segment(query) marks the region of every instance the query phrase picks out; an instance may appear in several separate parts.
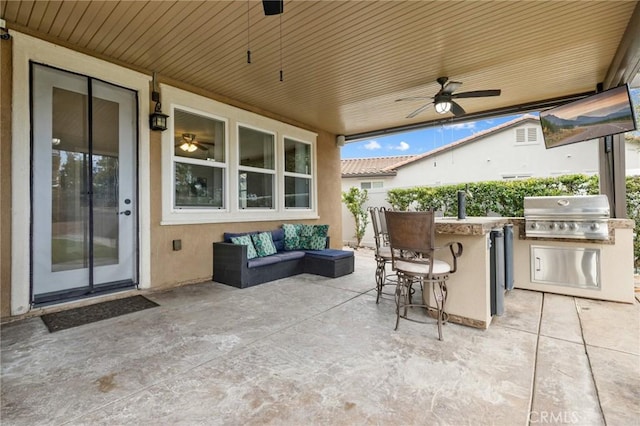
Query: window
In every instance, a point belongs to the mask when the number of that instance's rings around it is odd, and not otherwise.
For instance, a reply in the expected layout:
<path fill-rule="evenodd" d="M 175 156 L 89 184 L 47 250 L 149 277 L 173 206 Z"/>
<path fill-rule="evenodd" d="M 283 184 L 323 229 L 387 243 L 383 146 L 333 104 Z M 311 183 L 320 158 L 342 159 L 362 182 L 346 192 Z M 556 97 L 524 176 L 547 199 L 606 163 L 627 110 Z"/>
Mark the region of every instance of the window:
<path fill-rule="evenodd" d="M 264 221 L 280 221 L 318 218 L 317 199 L 316 135 L 312 132 L 243 110 L 172 87 L 161 84 L 164 104 L 168 104 L 169 129 L 162 134 L 162 225 L 183 224 Z"/>
<path fill-rule="evenodd" d="M 525 128 L 520 128 L 516 129 L 516 144 L 532 144 L 538 142 L 538 132 L 536 127 L 527 127 Z"/>
<path fill-rule="evenodd" d="M 311 153 L 311 145 L 307 143 L 296 141 L 288 138 L 284 138 L 284 165 L 285 209 L 307 209 L 311 208 L 311 190 L 312 184 Z"/>
<path fill-rule="evenodd" d="M 383 186 L 384 186 L 382 181 L 375 181 L 371 182 L 361 182 L 361 189 L 372 189 L 383 188 Z"/>
<path fill-rule="evenodd" d="M 274 209 L 275 152 L 275 138 L 273 134 L 250 128 L 238 126 L 239 154 L 238 180 L 239 195 L 239 208 L 243 209 L 252 208 L 263 208 Z"/>
<path fill-rule="evenodd" d="M 202 208 L 225 209 L 225 177 L 226 173 L 225 152 L 225 125 L 223 121 L 175 108 L 173 116 L 174 120 L 174 142 L 173 146 L 174 162 L 174 208 Z"/>

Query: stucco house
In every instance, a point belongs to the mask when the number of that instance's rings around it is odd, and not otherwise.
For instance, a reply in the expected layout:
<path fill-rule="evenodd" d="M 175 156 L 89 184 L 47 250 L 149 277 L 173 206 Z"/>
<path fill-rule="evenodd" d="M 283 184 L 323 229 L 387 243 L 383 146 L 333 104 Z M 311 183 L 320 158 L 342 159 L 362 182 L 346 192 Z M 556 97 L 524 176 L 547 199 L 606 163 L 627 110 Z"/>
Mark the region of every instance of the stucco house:
<path fill-rule="evenodd" d="M 284 12 L 275 17 L 266 15 L 262 2 L 14 1 L 0 2 L 0 318 L 42 313 L 43 309 L 69 306 L 68 302 L 84 298 L 96 300 L 124 289 L 158 290 L 212 279 L 212 243 L 221 240 L 225 231 L 271 230 L 287 222 L 329 225 L 332 248 L 342 244 L 340 145 L 375 134 L 538 110 L 632 81 L 640 65 L 638 2 L 591 2 L 577 7 L 572 3 L 494 3 L 454 2 L 438 8 L 431 2 L 285 2 Z M 436 78 L 446 75 L 465 91 L 501 90 L 500 96 L 461 99 L 457 115 L 425 107 L 421 114 L 407 118 L 408 111 L 419 107 L 394 100 L 418 95 L 431 97 L 441 89 Z M 597 152 L 600 162 L 625 153 L 617 137 L 612 152 Z M 443 43 L 434 43 L 440 36 L 458 34 Z M 519 173 L 521 169 L 501 167 L 501 173 Z"/>
<path fill-rule="evenodd" d="M 342 187 L 344 192 L 354 186 L 369 191 L 369 206 L 387 206 L 386 193 L 389 189 L 419 186 L 436 186 L 460 183 L 556 176 L 570 174 L 581 174 L 592 175 L 598 173 L 598 139 L 547 149 L 545 147 L 538 117 L 526 114 L 512 120 L 419 155 L 392 157 L 342 159 Z M 352 216 L 343 205 L 343 240 L 348 244 L 355 242 L 353 235 L 354 221 Z M 637 166 L 638 154 L 633 143 L 626 143 L 628 157 L 627 170 L 630 175 Z M 370 225 L 361 244 L 373 245 L 373 232 Z"/>

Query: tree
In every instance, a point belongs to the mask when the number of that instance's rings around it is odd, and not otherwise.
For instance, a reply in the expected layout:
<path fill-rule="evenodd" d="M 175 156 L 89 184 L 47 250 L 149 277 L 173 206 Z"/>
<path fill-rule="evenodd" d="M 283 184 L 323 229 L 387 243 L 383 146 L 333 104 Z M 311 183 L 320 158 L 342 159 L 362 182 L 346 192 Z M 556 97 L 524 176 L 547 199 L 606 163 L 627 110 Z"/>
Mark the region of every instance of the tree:
<path fill-rule="evenodd" d="M 342 200 L 355 219 L 355 226 L 356 248 L 360 246 L 361 241 L 364 236 L 369 219 L 368 212 L 364 207 L 364 205 L 368 199 L 368 193 L 366 189 L 361 190 L 356 187 L 351 187 L 348 192 L 342 192 Z"/>

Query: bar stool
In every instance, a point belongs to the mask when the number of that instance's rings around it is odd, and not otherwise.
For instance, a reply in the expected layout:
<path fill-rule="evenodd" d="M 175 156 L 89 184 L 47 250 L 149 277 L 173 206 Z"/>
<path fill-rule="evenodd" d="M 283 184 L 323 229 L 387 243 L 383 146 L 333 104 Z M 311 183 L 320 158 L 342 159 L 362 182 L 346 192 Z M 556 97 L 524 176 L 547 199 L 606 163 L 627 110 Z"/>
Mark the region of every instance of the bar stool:
<path fill-rule="evenodd" d="M 375 257 L 377 265 L 376 264 L 375 276 L 377 295 L 376 303 L 378 304 L 385 285 L 396 285 L 397 281 L 396 274 L 386 274 L 386 268 L 387 264 L 391 265 L 392 261 L 385 216 L 385 212 L 388 211 L 385 207 L 368 207 L 371 216 L 375 242 L 376 246 Z"/>
<path fill-rule="evenodd" d="M 439 340 L 442 340 L 442 326 L 447 320 L 445 308 L 447 297 L 447 280 L 450 274 L 455 273 L 457 269 L 457 260 L 462 254 L 463 248 L 460 242 L 450 242 L 441 247 L 435 247 L 435 215 L 434 210 L 420 212 L 398 212 L 386 211 L 385 215 L 392 258 L 392 266 L 398 277 L 398 283 L 396 287 L 396 312 L 397 316 L 395 330 L 397 330 L 400 318 L 417 321 L 408 317 L 408 307 L 422 307 L 429 310 L 430 308 L 423 299 L 422 303 L 412 303 L 411 296 L 412 287 L 415 282 L 431 284 L 436 304 L 436 314 Z M 435 251 L 449 247 L 452 258 L 452 264 L 434 258 Z"/>

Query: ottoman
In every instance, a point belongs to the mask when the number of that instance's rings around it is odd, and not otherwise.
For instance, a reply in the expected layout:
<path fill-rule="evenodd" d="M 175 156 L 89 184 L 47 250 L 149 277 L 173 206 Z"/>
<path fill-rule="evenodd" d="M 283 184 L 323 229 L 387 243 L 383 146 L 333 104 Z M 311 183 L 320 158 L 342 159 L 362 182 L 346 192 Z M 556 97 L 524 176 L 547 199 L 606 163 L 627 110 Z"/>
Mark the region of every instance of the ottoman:
<path fill-rule="evenodd" d="M 354 253 L 350 251 L 330 249 L 315 251 L 307 251 L 304 260 L 304 272 L 310 273 L 332 278 L 338 277 L 353 273 L 354 269 Z"/>

